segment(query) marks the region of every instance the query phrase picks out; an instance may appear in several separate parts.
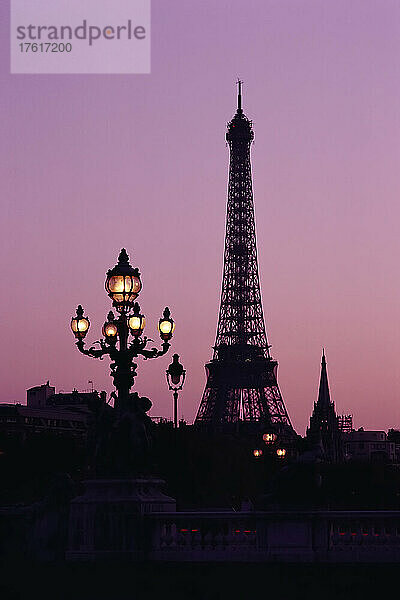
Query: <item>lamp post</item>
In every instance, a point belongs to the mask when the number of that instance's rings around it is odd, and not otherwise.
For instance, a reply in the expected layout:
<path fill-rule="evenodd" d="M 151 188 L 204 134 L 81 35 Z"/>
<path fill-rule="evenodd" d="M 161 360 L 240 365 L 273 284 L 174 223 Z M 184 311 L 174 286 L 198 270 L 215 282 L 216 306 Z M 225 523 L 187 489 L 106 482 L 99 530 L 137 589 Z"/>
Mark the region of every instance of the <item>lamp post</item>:
<path fill-rule="evenodd" d="M 173 358 L 171 363 L 166 371 L 166 375 L 168 387 L 169 390 L 173 391 L 174 407 L 174 428 L 177 429 L 178 425 L 178 391 L 182 389 L 185 381 L 186 372 L 182 365 L 179 361 L 179 355 L 174 353 Z"/>
<path fill-rule="evenodd" d="M 129 408 L 129 394 L 136 375 L 137 364 L 132 360 L 140 355 L 147 359 L 156 358 L 165 354 L 169 348 L 175 325 L 166 306 L 158 324 L 159 333 L 163 342 L 160 351 L 156 348 L 146 349 L 147 344 L 151 340 L 142 335 L 145 325 L 145 318 L 140 312 L 140 305 L 135 301 L 141 290 L 142 286 L 139 269 L 131 267 L 126 249 L 122 249 L 119 255 L 118 262 L 114 267 L 107 272 L 105 287 L 119 316 L 110 311 L 103 326 L 102 331 L 104 338 L 97 341 L 87 350 L 84 339 L 88 332 L 90 325 L 89 319 L 85 316 L 81 305 L 77 307 L 76 315 L 71 320 L 71 328 L 77 340 L 76 345 L 80 352 L 92 358 L 102 359 L 105 355 L 109 355 L 112 361 L 110 367 L 114 385 L 117 391 L 115 406 L 118 414 Z"/>

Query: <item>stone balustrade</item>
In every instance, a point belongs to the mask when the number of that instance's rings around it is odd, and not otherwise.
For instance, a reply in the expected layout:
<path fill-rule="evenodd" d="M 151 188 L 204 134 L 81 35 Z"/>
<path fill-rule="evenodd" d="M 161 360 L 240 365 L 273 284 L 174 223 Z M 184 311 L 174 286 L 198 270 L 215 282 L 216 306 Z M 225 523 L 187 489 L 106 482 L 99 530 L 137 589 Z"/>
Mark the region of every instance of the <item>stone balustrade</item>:
<path fill-rule="evenodd" d="M 147 516 L 147 530 L 151 538 L 148 556 L 149 560 L 192 561 L 246 561 L 331 562 L 374 561 L 391 562 L 400 561 L 400 511 L 290 511 L 239 512 L 178 512 L 174 514 L 152 514 Z"/>

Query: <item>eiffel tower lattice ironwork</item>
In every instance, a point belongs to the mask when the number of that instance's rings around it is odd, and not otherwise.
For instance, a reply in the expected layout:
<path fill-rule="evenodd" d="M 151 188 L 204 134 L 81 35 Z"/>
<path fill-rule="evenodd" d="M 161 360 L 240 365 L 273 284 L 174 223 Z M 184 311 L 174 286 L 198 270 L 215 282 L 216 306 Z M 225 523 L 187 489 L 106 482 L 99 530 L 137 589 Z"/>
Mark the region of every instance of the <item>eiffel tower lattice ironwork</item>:
<path fill-rule="evenodd" d="M 234 425 L 242 422 L 288 432 L 293 431 L 277 382 L 277 363 L 270 355 L 265 328 L 259 281 L 251 170 L 250 149 L 254 136 L 252 123 L 244 114 L 242 108 L 242 82 L 238 80 L 238 107 L 233 119 L 228 123 L 226 137 L 230 150 L 230 160 L 223 276 L 220 310 L 213 359 L 206 365 L 207 381 L 195 424 L 218 430 L 230 429 Z"/>

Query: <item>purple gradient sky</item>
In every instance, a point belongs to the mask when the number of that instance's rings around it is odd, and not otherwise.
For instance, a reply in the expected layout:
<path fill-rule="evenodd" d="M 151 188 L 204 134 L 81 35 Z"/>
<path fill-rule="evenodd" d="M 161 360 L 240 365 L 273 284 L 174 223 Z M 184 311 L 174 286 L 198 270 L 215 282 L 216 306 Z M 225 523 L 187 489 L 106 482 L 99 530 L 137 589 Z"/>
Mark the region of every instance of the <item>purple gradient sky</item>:
<path fill-rule="evenodd" d="M 290 0 L 197 0 L 152 1 L 152 75 L 71 76 L 9 75 L 8 12 L 1 3 L 1 179 L 2 185 L 1 292 L 2 341 L 0 402 L 25 401 L 25 389 L 49 380 L 60 390 L 86 389 L 91 378 L 98 389 L 112 390 L 107 361 L 90 360 L 77 352 L 68 322 L 78 303 L 82 303 L 93 324 L 87 340 L 96 340 L 110 304 L 103 287 L 105 270 L 114 265 L 119 249 L 124 245 L 143 275 L 142 310 L 147 316 L 146 333 L 158 340 L 155 327 L 162 307 L 169 304 L 177 324 L 172 349 L 180 354 L 188 373 L 180 410 L 188 421 L 194 417 L 205 384 L 204 364 L 210 357 L 215 334 L 221 282 L 228 160 L 224 139 L 226 123 L 235 110 L 235 78 L 244 78 L 244 109 L 254 123 L 253 169 L 260 270 L 265 317 L 273 355 L 279 362 L 279 383 L 295 428 L 302 434 L 317 396 L 321 348 L 326 347 L 331 393 L 339 413 L 353 413 L 355 427 L 379 428 L 400 427 L 399 383 L 400 301 L 399 171 L 400 145 L 400 5 L 398 0 Z M 163 375 L 173 353 L 164 358 L 139 364 L 136 389 L 153 400 L 153 415 L 171 415 L 172 403 Z"/>

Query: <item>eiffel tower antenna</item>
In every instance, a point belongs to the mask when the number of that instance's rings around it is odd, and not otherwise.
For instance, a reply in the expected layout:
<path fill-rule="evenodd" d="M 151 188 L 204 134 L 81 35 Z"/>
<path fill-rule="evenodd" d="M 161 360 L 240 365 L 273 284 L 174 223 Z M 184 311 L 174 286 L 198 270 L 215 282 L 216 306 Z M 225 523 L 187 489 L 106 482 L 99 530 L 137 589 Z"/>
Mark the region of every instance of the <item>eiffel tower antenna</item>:
<path fill-rule="evenodd" d="M 294 433 L 277 381 L 277 363 L 270 355 L 265 328 L 259 280 L 252 182 L 250 149 L 254 136 L 252 123 L 242 112 L 242 81 L 238 79 L 238 100 L 237 111 L 228 125 L 226 136 L 230 151 L 230 160 L 223 275 L 220 308 L 213 358 L 206 366 L 207 382 L 195 421 L 196 425 L 212 429 L 229 430 L 241 421 L 251 425 L 255 430 L 267 428 L 283 431 L 290 435 Z"/>
<path fill-rule="evenodd" d="M 242 87 L 243 81 L 242 81 L 238 78 L 237 82 L 238 88 L 238 106 L 237 111 L 241 113 L 242 111 Z"/>

